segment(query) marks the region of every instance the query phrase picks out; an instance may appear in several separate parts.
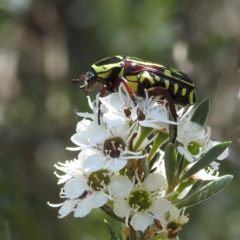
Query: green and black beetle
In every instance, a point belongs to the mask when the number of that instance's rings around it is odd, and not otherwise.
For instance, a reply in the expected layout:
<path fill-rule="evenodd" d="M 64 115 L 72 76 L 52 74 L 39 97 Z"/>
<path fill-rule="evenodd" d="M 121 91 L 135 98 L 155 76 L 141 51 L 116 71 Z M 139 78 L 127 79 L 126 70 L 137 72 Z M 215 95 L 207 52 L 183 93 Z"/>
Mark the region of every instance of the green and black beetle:
<path fill-rule="evenodd" d="M 84 80 L 84 84 L 79 88 L 84 90 L 86 94 L 98 83 L 102 84 L 101 92 L 103 96 L 105 91 L 114 92 L 118 91 L 118 88 L 121 82 L 126 86 L 127 90 L 135 103 L 135 94 L 142 97 L 145 97 L 145 88 L 148 92 L 149 96 L 157 96 L 161 99 L 165 99 L 169 102 L 169 107 L 175 121 L 177 121 L 177 116 L 174 104 L 182 106 L 193 105 L 196 101 L 196 97 L 195 84 L 191 81 L 187 75 L 173 68 L 166 67 L 160 64 L 147 61 L 138 58 L 127 56 L 121 56 L 120 55 L 106 58 L 99 61 L 92 65 L 90 69 L 86 74 L 82 76 L 74 82 Z"/>

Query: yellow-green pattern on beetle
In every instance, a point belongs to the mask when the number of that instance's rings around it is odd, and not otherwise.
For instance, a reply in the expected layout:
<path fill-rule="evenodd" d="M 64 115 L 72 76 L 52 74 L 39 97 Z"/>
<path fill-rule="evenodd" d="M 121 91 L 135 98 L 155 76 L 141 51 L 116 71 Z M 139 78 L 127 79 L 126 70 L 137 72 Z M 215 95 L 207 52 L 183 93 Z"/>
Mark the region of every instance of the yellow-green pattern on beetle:
<path fill-rule="evenodd" d="M 195 84 L 189 79 L 187 75 L 173 68 L 166 67 L 160 64 L 154 63 L 137 58 L 126 56 L 114 56 L 103 59 L 92 65 L 86 75 L 82 75 L 80 80 L 84 79 L 84 85 L 79 88 L 83 89 L 87 93 L 93 87 L 95 83 L 102 83 L 105 87 L 107 91 L 114 92 L 116 91 L 120 83 L 119 79 L 124 78 L 130 86 L 133 92 L 140 96 L 145 97 L 144 89 L 147 89 L 150 95 L 154 95 L 156 96 L 163 95 L 162 98 L 165 98 L 164 94 L 157 94 L 163 92 L 166 90 L 170 95 L 174 103 L 182 106 L 191 105 L 196 102 L 196 97 Z M 159 88 L 165 89 L 159 91 Z"/>
<path fill-rule="evenodd" d="M 136 104 L 135 94 L 138 96 L 145 97 L 145 90 L 147 90 L 149 96 L 157 96 L 160 100 L 165 99 L 168 101 L 170 110 L 175 121 L 177 121 L 177 114 L 174 105 L 175 104 L 182 106 L 193 105 L 196 101 L 196 94 L 195 85 L 186 74 L 179 71 L 173 68 L 166 67 L 160 64 L 151 62 L 134 57 L 117 55 L 117 56 L 108 57 L 93 64 L 87 73 L 74 81 L 77 82 L 84 80 L 84 84 L 79 88 L 84 90 L 86 94 L 98 83 L 102 84 L 101 92 L 100 96 L 104 96 L 105 91 L 114 92 L 118 91 L 120 83 L 124 84 L 128 92 L 135 104 Z M 174 138 L 176 137 L 176 132 Z"/>

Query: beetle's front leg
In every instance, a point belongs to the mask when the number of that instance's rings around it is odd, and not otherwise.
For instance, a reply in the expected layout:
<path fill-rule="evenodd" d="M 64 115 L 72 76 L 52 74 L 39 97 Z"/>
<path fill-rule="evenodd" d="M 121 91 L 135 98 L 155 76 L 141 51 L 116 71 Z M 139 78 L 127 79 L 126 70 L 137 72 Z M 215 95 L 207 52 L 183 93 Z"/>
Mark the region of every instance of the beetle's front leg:
<path fill-rule="evenodd" d="M 110 85 L 102 85 L 101 89 L 100 90 L 100 95 L 98 96 L 103 97 L 105 95 L 106 91 L 114 92 L 115 90 L 117 93 L 120 84 L 123 83 L 126 88 L 126 89 L 128 93 L 131 98 L 131 99 L 134 103 L 136 107 L 137 105 L 137 103 L 134 92 L 133 91 L 127 80 L 123 77 L 120 77 L 115 80 L 113 85 L 110 88 Z M 101 102 L 99 99 L 98 106 L 98 123 L 100 126 L 100 120 L 101 112 L 100 110 Z"/>
<path fill-rule="evenodd" d="M 101 87 L 99 97 L 103 97 L 105 94 L 107 90 L 108 89 L 106 85 L 105 84 L 101 86 L 103 87 Z M 100 120 L 101 112 L 100 108 L 101 104 L 101 100 L 99 98 L 98 105 L 98 123 L 100 126 Z"/>
<path fill-rule="evenodd" d="M 119 86 L 122 82 L 123 83 L 129 95 L 135 106 L 136 108 L 137 104 L 137 101 L 135 95 L 135 93 L 134 93 L 132 88 L 129 83 L 124 77 L 119 77 L 121 78 L 118 78 L 113 87 L 114 90 L 117 91 L 118 91 Z M 142 113 L 139 109 L 138 107 L 137 109 L 137 113 L 138 119 L 141 119 Z"/>
<path fill-rule="evenodd" d="M 116 91 L 118 91 L 119 86 L 122 82 L 123 83 L 128 93 L 131 98 L 131 99 L 134 103 L 136 107 L 137 106 L 137 102 L 135 96 L 135 95 L 128 81 L 123 77 L 119 77 L 115 82 L 113 88 Z"/>
<path fill-rule="evenodd" d="M 168 102 L 170 111 L 172 115 L 175 122 L 177 122 L 177 119 L 178 115 L 177 115 L 175 107 L 174 102 L 171 95 L 170 94 L 165 88 L 159 86 L 155 86 L 153 87 L 152 87 L 147 90 L 150 96 L 156 96 L 163 95 L 164 97 Z M 177 135 L 177 125 L 175 125 L 174 128 L 174 135 L 171 141 L 172 142 L 174 143 L 176 139 Z"/>

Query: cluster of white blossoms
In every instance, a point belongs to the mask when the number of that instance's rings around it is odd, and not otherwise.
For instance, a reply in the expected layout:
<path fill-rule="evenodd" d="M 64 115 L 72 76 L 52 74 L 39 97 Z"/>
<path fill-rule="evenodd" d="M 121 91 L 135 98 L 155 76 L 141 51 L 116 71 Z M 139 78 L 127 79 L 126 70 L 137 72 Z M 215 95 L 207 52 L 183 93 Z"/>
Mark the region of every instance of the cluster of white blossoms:
<path fill-rule="evenodd" d="M 209 127 L 205 130 L 204 126 L 201 125 L 197 123 L 190 121 L 190 111 L 188 111 L 179 119 L 178 124 L 178 128 L 177 141 L 182 144 L 177 147 L 178 152 L 182 155 L 184 155 L 185 159 L 191 163 L 199 159 L 204 154 L 209 151 L 212 147 L 220 143 L 220 142 L 216 141 L 212 141 L 210 138 L 211 134 L 210 127 Z M 221 160 L 225 159 L 228 155 L 228 147 L 224 152 L 217 157 L 217 160 Z M 210 164 L 214 170 L 218 170 L 220 164 L 218 162 L 214 161 Z"/>
<path fill-rule="evenodd" d="M 55 167 L 65 175 L 54 174 L 59 178 L 58 184 L 65 184 L 61 190 L 60 196 L 64 201 L 59 204 L 48 204 L 54 207 L 60 207 L 59 217 L 63 218 L 71 212 L 77 217 L 85 217 L 93 208 L 108 207 L 108 211 L 112 210 L 112 216 L 122 220 L 126 227 L 132 226 L 135 231 L 144 231 L 148 228 L 153 226 L 157 233 L 163 233 L 167 236 L 175 236 L 173 230 L 177 234 L 183 224 L 188 223 L 188 217 L 185 213 L 185 207 L 178 209 L 171 199 L 176 193 L 180 196 L 185 196 L 187 192 L 177 193 L 178 185 L 171 192 L 169 191 L 164 162 L 165 152 L 159 149 L 169 136 L 169 126 L 178 124 L 178 132 L 177 139 L 178 143 L 177 150 L 189 163 L 193 164 L 216 143 L 210 140 L 210 130 L 190 121 L 190 111 L 188 111 L 179 118 L 177 123 L 168 119 L 168 111 L 165 105 L 147 96 L 143 99 L 138 97 L 136 106 L 122 84 L 118 92 L 101 98 L 97 97 L 96 101 L 88 101 L 93 113 L 77 113 L 82 119 L 77 125 L 76 132 L 71 139 L 76 147 L 67 149 L 78 151 L 78 158 L 64 163 L 58 163 Z M 206 170 L 201 174 L 194 174 L 196 178 L 213 179 L 216 175 L 217 163 L 215 162 L 210 166 L 211 170 Z M 227 155 L 227 149 L 218 159 L 224 159 Z"/>

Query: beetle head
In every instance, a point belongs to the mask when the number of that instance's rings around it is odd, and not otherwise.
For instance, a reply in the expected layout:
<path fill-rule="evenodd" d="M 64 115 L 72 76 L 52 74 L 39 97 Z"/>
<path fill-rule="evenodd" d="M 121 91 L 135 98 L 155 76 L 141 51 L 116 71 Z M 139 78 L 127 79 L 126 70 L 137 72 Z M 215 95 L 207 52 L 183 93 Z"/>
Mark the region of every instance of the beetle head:
<path fill-rule="evenodd" d="M 118 69 L 119 72 L 124 66 L 124 62 L 126 58 L 125 56 L 112 56 L 114 57 L 109 57 L 101 60 L 92 65 L 89 71 L 88 71 L 85 76 L 84 74 L 78 79 L 73 80 L 73 82 L 79 82 L 83 80 L 84 80 L 84 84 L 78 88 L 83 89 L 86 94 L 95 86 L 95 85 L 100 83 L 105 84 L 109 84 L 109 81 L 116 80 L 112 76 L 113 71 L 117 69 Z M 116 70 L 115 73 L 113 74 L 116 74 Z"/>
<path fill-rule="evenodd" d="M 97 74 L 93 68 L 91 68 L 86 74 L 85 76 L 84 74 L 79 78 L 79 82 L 80 81 L 84 80 L 84 85 L 81 85 L 79 88 L 83 90 L 84 90 L 85 93 L 88 94 L 88 91 L 92 89 L 95 84 L 99 82 L 99 78 L 98 78 Z"/>

